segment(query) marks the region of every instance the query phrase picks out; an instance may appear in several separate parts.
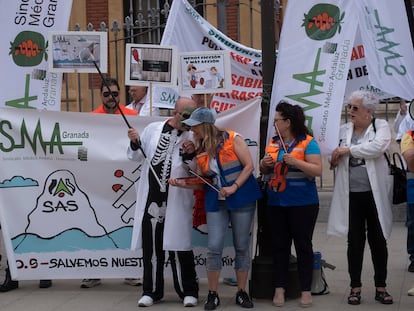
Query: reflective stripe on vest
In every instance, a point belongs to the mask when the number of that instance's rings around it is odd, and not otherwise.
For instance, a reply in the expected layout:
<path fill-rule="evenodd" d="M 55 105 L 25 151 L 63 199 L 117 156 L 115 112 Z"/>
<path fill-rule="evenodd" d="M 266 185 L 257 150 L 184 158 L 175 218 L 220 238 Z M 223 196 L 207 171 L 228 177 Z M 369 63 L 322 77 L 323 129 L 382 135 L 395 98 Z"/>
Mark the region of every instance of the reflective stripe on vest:
<path fill-rule="evenodd" d="M 222 145 L 218 151 L 218 159 L 217 159 L 222 167 L 224 176 L 222 176 L 227 183 L 231 183 L 237 179 L 240 174 L 242 170 L 242 166 L 234 150 L 234 143 L 235 131 L 227 130 L 225 139 Z M 207 175 L 211 172 L 209 166 L 210 157 L 205 151 L 199 155 L 197 157 L 198 164 L 203 174 Z"/>

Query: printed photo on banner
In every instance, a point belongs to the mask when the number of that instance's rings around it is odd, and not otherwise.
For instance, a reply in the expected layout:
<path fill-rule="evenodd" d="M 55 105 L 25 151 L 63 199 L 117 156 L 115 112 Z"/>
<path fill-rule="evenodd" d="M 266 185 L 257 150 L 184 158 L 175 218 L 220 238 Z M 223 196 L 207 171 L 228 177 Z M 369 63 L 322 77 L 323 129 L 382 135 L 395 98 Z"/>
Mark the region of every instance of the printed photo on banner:
<path fill-rule="evenodd" d="M 75 72 L 86 73 L 96 73 L 97 71 L 95 64 L 97 65 L 102 73 L 107 73 L 107 32 L 96 32 L 67 31 L 63 32 L 49 32 L 49 58 L 48 62 L 50 72 L 66 72 L 71 73 Z"/>
<path fill-rule="evenodd" d="M 194 94 L 201 93 L 225 93 L 231 91 L 231 78 L 230 55 L 229 51 L 225 51 L 211 51 L 189 52 L 179 53 L 179 70 L 180 70 L 178 82 L 179 82 L 179 88 L 181 92 Z"/>
<path fill-rule="evenodd" d="M 149 83 L 176 86 L 177 68 L 177 54 L 175 46 L 165 46 L 141 44 L 126 44 L 126 51 L 125 80 L 127 85 L 148 85 Z"/>

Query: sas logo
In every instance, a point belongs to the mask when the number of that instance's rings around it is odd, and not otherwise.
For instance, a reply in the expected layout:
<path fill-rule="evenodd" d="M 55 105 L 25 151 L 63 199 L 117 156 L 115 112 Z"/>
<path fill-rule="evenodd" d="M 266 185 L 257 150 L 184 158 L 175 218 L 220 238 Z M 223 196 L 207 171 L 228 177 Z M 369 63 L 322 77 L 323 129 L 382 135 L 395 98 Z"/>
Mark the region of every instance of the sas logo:
<path fill-rule="evenodd" d="M 23 31 L 18 34 L 15 39 L 14 42 L 10 42 L 10 50 L 9 55 L 12 55 L 14 63 L 19 66 L 24 67 L 38 66 L 42 62 L 43 58 L 47 61 L 48 57 L 46 50 L 48 46 L 48 42 L 44 39 L 43 35 L 37 32 L 29 31 Z"/>
<path fill-rule="evenodd" d="M 300 26 L 305 27 L 306 33 L 308 37 L 314 40 L 325 40 L 331 38 L 335 35 L 336 31 L 341 32 L 341 24 L 345 14 L 345 11 L 341 14 L 339 9 L 337 6 L 330 4 L 317 4 L 311 8 L 309 12 L 304 14 L 303 24 Z"/>

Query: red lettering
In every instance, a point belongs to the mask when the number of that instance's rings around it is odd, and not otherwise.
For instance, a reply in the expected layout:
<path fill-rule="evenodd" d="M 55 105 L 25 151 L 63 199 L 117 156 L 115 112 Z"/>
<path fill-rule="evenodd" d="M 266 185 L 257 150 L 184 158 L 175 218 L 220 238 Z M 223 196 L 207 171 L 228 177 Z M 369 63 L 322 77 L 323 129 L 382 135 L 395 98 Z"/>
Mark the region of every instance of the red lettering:
<path fill-rule="evenodd" d="M 359 46 L 353 48 L 351 57 L 351 61 L 354 60 L 358 59 L 363 58 L 365 57 L 364 53 L 364 49 L 363 45 L 359 45 Z"/>
<path fill-rule="evenodd" d="M 231 58 L 236 61 L 243 64 L 247 64 L 252 61 L 250 58 L 244 57 L 239 54 L 232 52 L 230 52 Z"/>

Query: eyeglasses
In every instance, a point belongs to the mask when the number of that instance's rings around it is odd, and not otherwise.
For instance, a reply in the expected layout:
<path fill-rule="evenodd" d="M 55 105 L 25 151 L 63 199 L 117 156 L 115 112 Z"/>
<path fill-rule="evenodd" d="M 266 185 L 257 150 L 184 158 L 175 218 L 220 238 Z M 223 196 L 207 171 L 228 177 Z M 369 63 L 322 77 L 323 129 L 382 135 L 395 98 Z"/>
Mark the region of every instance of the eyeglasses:
<path fill-rule="evenodd" d="M 274 119 L 273 121 L 273 125 L 275 125 L 278 121 L 283 120 L 284 121 L 288 119 L 285 118 L 282 118 L 278 119 Z"/>
<path fill-rule="evenodd" d="M 355 111 L 355 112 L 358 111 L 359 107 L 359 106 L 348 104 L 347 108 L 350 110 Z"/>
<path fill-rule="evenodd" d="M 111 92 L 112 93 L 114 97 L 118 97 L 119 96 L 119 92 L 118 91 L 108 92 L 110 91 L 106 91 L 102 93 L 103 98 L 104 97 L 107 97 L 111 96 Z"/>
<path fill-rule="evenodd" d="M 188 119 L 191 115 L 191 113 L 187 111 L 184 111 L 182 112 L 177 113 L 181 116 L 180 117 L 181 121 Z"/>

